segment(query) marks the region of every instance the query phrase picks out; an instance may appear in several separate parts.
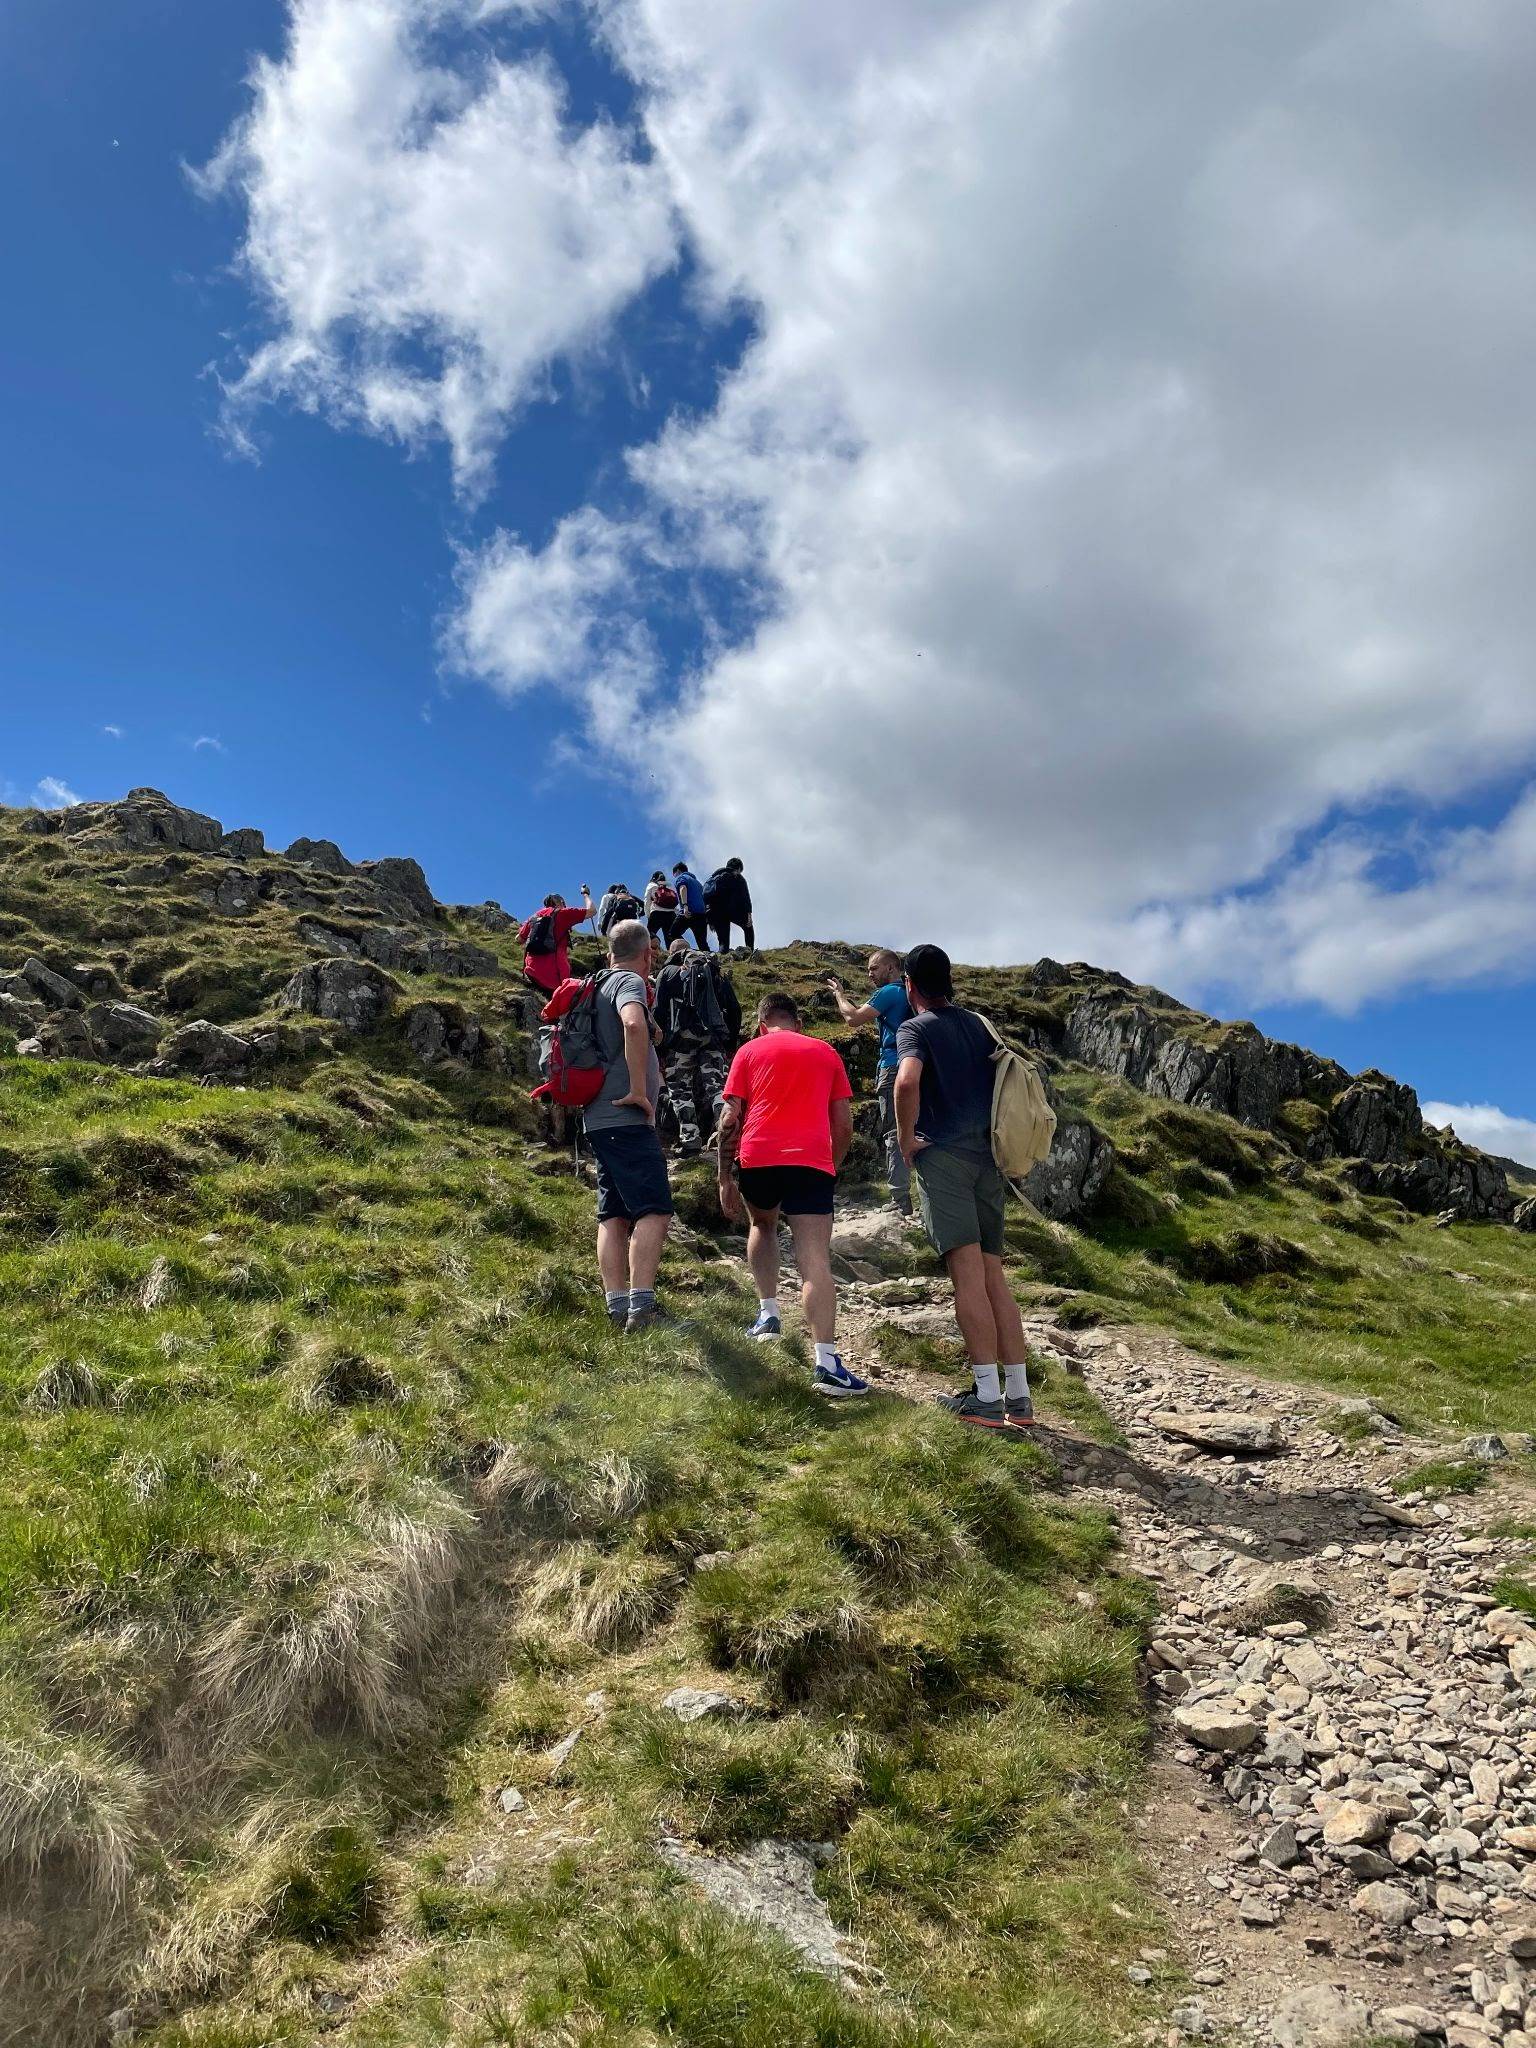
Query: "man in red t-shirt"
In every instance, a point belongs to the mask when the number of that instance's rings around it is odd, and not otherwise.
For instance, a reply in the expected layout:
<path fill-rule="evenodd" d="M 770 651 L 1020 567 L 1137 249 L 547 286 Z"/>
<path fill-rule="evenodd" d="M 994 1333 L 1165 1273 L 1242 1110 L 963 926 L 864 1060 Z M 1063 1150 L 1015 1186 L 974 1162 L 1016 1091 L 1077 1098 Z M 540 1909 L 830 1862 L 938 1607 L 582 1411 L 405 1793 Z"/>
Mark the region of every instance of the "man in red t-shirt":
<path fill-rule="evenodd" d="M 758 1010 L 758 1035 L 737 1051 L 725 1084 L 725 1108 L 719 1131 L 719 1195 L 725 1216 L 739 1220 L 744 1199 L 749 1214 L 748 1261 L 759 1292 L 759 1314 L 748 1334 L 760 1340 L 779 1336 L 782 1328 L 777 1292 L 780 1267 L 778 1229 L 781 1214 L 788 1220 L 802 1282 L 802 1306 L 816 1350 L 814 1388 L 835 1398 L 869 1393 L 869 1386 L 844 1365 L 835 1345 L 836 1287 L 829 1258 L 836 1175 L 852 1139 L 851 1087 L 840 1057 L 828 1043 L 802 1032 L 797 1004 L 787 994 L 765 996 Z M 737 1180 L 731 1178 L 732 1160 L 739 1162 Z"/>
<path fill-rule="evenodd" d="M 595 914 L 589 887 L 584 883 L 581 890 L 584 908 L 569 908 L 560 894 L 546 895 L 542 908 L 519 928 L 518 939 L 525 949 L 524 976 L 529 985 L 547 995 L 552 994 L 569 975 L 569 944 L 572 931 Z"/>

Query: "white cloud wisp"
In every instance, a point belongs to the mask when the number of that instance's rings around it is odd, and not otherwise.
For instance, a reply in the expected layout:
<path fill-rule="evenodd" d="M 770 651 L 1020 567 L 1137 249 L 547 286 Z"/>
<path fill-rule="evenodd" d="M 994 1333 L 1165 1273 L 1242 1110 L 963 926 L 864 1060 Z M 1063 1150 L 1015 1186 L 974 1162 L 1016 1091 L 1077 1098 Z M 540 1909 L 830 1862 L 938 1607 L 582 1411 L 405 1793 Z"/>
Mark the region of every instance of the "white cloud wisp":
<path fill-rule="evenodd" d="M 1438 1127 L 1450 1124 L 1463 1141 L 1496 1156 L 1510 1158 L 1536 1172 L 1536 1121 L 1510 1114 L 1491 1104 L 1454 1104 L 1443 1102 L 1427 1102 L 1421 1105 L 1426 1122 Z"/>

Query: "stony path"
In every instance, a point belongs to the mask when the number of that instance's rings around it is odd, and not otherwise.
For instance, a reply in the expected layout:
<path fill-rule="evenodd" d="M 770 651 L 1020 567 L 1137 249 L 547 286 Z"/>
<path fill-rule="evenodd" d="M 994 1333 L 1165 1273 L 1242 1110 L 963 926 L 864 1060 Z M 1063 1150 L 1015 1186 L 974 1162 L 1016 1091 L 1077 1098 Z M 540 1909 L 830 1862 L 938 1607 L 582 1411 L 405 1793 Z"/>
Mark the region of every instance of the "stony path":
<path fill-rule="evenodd" d="M 1053 1370 L 1080 1374 L 1119 1427 L 1124 1447 L 1103 1448 L 1066 1429 L 1038 1432 L 1071 1486 L 1117 1510 L 1126 1561 L 1160 1588 L 1164 1615 L 1146 1662 L 1156 1733 L 1141 1835 L 1149 1866 L 1160 1876 L 1181 1953 L 1143 1959 L 1149 1983 L 1180 1964 L 1194 1984 L 1166 2038 L 1272 2043 L 1278 2048 L 1341 2048 L 1372 2039 L 1458 2048 L 1536 2048 L 1536 1625 L 1496 1604 L 1494 1582 L 1526 1567 L 1530 1545 L 1481 1533 L 1497 1512 L 1490 1493 L 1446 1500 L 1389 1494 L 1387 1481 L 1433 1454 L 1368 1405 L 1244 1377 L 1153 1331 L 1066 1332 L 1042 1315 L 1031 1322 L 1031 1341 Z M 882 1366 L 869 1338 L 881 1321 L 924 1335 L 952 1335 L 945 1290 L 933 1281 L 869 1279 L 846 1288 L 842 1329 L 850 1361 L 887 1389 L 925 1400 L 948 1381 Z M 884 1219 L 848 1217 L 838 1227 L 848 1271 L 863 1270 L 858 1234 L 897 1243 Z M 1342 1406 L 1351 1411 L 1358 1442 L 1334 1433 Z"/>

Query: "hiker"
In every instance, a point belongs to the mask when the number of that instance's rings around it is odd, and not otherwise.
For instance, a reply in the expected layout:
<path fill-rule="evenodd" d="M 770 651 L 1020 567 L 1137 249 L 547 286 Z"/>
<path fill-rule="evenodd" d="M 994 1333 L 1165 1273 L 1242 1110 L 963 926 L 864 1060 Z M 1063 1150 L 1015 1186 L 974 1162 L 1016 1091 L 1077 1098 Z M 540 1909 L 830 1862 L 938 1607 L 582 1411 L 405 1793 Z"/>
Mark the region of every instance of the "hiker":
<path fill-rule="evenodd" d="M 744 948 L 750 953 L 755 950 L 752 900 L 740 858 L 733 857 L 713 872 L 704 886 L 705 911 L 719 951 L 726 952 L 730 947 L 730 936 L 733 925 L 742 928 Z"/>
<path fill-rule="evenodd" d="M 707 953 L 709 949 L 709 932 L 703 886 L 696 875 L 683 860 L 673 864 L 672 877 L 677 903 L 672 930 L 673 939 L 690 934 L 695 946 Z"/>
<path fill-rule="evenodd" d="M 609 966 L 596 991 L 594 1029 L 604 1069 L 602 1086 L 583 1114 L 597 1169 L 597 1253 L 609 1319 L 631 1334 L 656 1322 L 655 1280 L 673 1209 L 665 1156 L 654 1123 L 660 1091 L 660 1068 L 652 1038 L 651 939 L 643 922 L 626 919 L 609 933 Z"/>
<path fill-rule="evenodd" d="M 659 869 L 652 874 L 646 889 L 643 904 L 643 912 L 649 935 L 666 946 L 671 941 L 678 908 L 678 893 L 668 881 L 664 871 Z"/>
<path fill-rule="evenodd" d="M 744 1201 L 750 1218 L 747 1258 L 759 1295 L 758 1315 L 747 1334 L 764 1341 L 781 1336 L 779 1224 L 781 1214 L 788 1220 L 801 1279 L 803 1313 L 815 1346 L 814 1389 L 833 1398 L 866 1395 L 869 1385 L 845 1366 L 835 1344 L 837 1298 L 830 1253 L 836 1175 L 852 1139 L 851 1087 L 836 1049 L 802 1031 L 797 1005 L 787 993 L 764 996 L 757 1013 L 757 1034 L 735 1054 L 727 1080 L 719 1143 L 719 1199 L 726 1218 L 739 1221 Z"/>
<path fill-rule="evenodd" d="M 910 1170 L 901 1150 L 896 1124 L 894 1096 L 898 1060 L 897 1032 L 912 1013 L 902 980 L 902 958 L 889 948 L 877 948 L 870 956 L 866 968 L 873 990 L 866 1003 L 854 1004 L 835 975 L 826 980 L 844 1023 L 856 1027 L 874 1024 L 879 1028 L 877 1083 L 881 1135 L 893 1205 L 901 1216 L 911 1216 Z"/>
<path fill-rule="evenodd" d="M 644 918 L 643 906 L 624 882 L 615 882 L 608 887 L 599 903 L 596 915 L 596 930 L 605 940 L 617 922 Z"/>
<path fill-rule="evenodd" d="M 721 996 L 721 980 L 712 958 L 679 940 L 674 943 L 656 982 L 655 1015 L 661 1037 L 665 1100 L 677 1124 L 679 1151 L 684 1156 L 697 1156 L 716 1129 L 724 1104 L 724 1089 L 733 1037 Z M 736 1003 L 737 1029 L 741 1010 Z"/>
<path fill-rule="evenodd" d="M 982 1018 L 954 1002 L 951 961 L 936 945 L 919 945 L 905 956 L 905 987 L 914 1014 L 898 1027 L 894 1100 L 901 1151 L 912 1172 L 924 1226 L 953 1283 L 956 1317 L 972 1368 L 975 1388 L 936 1398 L 965 1423 L 996 1429 L 1033 1423 L 1022 1317 L 1003 1268 L 1005 1181 L 992 1153 L 993 1055 L 997 1042 Z"/>
<path fill-rule="evenodd" d="M 545 996 L 552 994 L 569 975 L 569 941 L 574 929 L 595 915 L 590 891 L 585 882 L 581 887 L 584 908 L 567 907 L 564 897 L 554 892 L 543 899 L 543 907 L 519 928 L 518 939 L 525 949 L 523 966 L 525 983 Z"/>

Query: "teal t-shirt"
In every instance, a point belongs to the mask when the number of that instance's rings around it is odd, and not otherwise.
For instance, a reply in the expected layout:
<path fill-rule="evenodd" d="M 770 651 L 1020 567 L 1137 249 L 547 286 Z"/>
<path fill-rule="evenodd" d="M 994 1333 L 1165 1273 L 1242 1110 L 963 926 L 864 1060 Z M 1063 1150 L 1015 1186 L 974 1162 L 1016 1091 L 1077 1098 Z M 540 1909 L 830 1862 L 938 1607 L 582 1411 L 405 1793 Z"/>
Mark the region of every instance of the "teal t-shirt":
<path fill-rule="evenodd" d="M 895 1068 L 898 1064 L 897 1034 L 900 1027 L 912 1014 L 903 985 L 895 982 L 884 985 L 869 997 L 869 1006 L 880 1020 L 879 1069 Z"/>

